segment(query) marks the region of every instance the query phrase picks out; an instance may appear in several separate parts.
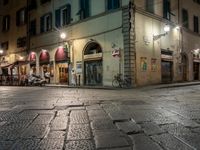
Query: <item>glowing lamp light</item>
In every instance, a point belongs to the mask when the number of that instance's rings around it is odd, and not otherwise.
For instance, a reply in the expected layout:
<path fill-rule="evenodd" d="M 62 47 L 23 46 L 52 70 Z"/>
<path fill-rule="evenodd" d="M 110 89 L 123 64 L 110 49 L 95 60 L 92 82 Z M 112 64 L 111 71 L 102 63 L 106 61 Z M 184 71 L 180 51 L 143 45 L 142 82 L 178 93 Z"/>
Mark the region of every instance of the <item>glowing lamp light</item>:
<path fill-rule="evenodd" d="M 23 60 L 23 57 L 21 56 L 20 55 L 19 60 Z"/>
<path fill-rule="evenodd" d="M 66 38 L 66 34 L 65 33 L 61 33 L 60 36 L 61 39 L 65 39 Z"/>
<path fill-rule="evenodd" d="M 170 30 L 170 26 L 169 25 L 165 25 L 164 30 L 165 32 L 169 32 Z"/>
<path fill-rule="evenodd" d="M 3 50 L 1 48 L 0 50 L 0 54 L 3 54 Z"/>

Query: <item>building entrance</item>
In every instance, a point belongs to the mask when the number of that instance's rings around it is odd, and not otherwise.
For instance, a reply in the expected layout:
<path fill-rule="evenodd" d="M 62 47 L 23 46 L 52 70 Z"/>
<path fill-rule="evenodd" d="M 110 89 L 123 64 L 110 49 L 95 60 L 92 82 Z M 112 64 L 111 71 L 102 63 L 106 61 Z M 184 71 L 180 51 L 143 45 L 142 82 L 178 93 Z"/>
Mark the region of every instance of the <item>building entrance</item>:
<path fill-rule="evenodd" d="M 102 50 L 99 44 L 95 42 L 90 42 L 86 47 L 86 48 L 84 52 L 84 81 L 85 85 L 102 85 L 103 71 L 102 62 Z"/>
<path fill-rule="evenodd" d="M 194 62 L 193 65 L 193 72 L 194 80 L 199 80 L 199 63 L 198 62 Z"/>
<path fill-rule="evenodd" d="M 96 61 L 86 61 L 85 64 L 85 84 L 88 85 L 101 85 L 102 83 L 102 61 L 100 60 Z"/>
<path fill-rule="evenodd" d="M 161 67 L 162 81 L 164 83 L 171 82 L 172 80 L 172 64 L 173 66 L 172 62 L 168 61 L 163 61 L 162 59 L 161 63 Z"/>

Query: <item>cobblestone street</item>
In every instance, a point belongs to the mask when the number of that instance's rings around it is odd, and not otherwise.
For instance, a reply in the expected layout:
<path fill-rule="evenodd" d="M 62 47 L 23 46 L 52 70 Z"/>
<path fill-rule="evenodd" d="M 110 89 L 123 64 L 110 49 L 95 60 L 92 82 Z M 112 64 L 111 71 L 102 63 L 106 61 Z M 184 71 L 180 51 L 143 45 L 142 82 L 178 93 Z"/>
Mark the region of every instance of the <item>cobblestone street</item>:
<path fill-rule="evenodd" d="M 103 89 L 89 89 L 67 88 L 45 87 L 6 87 L 0 86 L 0 150 L 92 150 L 195 150 L 200 149 L 200 86 L 189 86 L 173 88 L 163 88 L 159 89 L 150 87 L 142 88 L 121 90 Z"/>

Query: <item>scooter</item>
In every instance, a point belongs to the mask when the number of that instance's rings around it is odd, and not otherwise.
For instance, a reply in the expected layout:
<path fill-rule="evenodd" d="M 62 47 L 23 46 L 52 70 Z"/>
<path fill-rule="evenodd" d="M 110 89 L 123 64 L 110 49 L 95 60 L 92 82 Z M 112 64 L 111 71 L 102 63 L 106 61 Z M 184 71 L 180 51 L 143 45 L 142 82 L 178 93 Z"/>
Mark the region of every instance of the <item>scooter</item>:
<path fill-rule="evenodd" d="M 44 86 L 46 84 L 46 80 L 39 76 L 34 74 L 33 74 L 29 76 L 28 79 L 28 85 L 40 86 Z"/>

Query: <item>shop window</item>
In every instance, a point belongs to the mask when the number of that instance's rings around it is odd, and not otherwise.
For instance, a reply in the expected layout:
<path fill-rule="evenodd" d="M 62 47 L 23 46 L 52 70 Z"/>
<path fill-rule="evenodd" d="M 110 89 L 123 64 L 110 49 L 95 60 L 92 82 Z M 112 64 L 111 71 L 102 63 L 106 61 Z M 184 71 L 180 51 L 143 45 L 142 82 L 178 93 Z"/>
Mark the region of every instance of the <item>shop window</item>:
<path fill-rule="evenodd" d="M 16 14 L 16 24 L 17 26 L 24 25 L 26 22 L 27 21 L 26 10 L 27 9 L 23 8 L 19 10 L 18 10 Z"/>
<path fill-rule="evenodd" d="M 31 21 L 30 22 L 30 27 L 29 32 L 30 36 L 36 35 L 36 19 Z"/>
<path fill-rule="evenodd" d="M 170 4 L 170 0 L 164 0 L 163 3 L 163 18 L 170 20 L 171 19 L 171 15 Z"/>
<path fill-rule="evenodd" d="M 8 15 L 4 16 L 3 15 L 2 27 L 2 31 L 8 31 L 10 28 L 10 16 Z"/>
<path fill-rule="evenodd" d="M 67 5 L 61 8 L 56 10 L 55 13 L 55 18 L 56 16 L 55 21 L 55 26 L 58 27 L 64 26 L 70 24 L 71 20 L 71 6 L 72 5 L 68 4 Z"/>
<path fill-rule="evenodd" d="M 41 33 L 49 31 L 52 29 L 52 15 L 53 14 L 49 13 L 45 15 L 40 18 L 40 31 Z"/>
<path fill-rule="evenodd" d="M 189 20 L 188 11 L 186 9 L 182 9 L 182 23 L 183 27 L 188 28 L 189 28 Z"/>
<path fill-rule="evenodd" d="M 107 0 L 107 10 L 109 10 L 116 9 L 120 7 L 120 1 L 118 0 Z"/>
<path fill-rule="evenodd" d="M 199 21 L 198 16 L 194 16 L 193 20 L 194 18 L 193 22 L 194 20 L 194 32 L 199 33 Z"/>
<path fill-rule="evenodd" d="M 89 17 L 90 15 L 90 0 L 79 0 L 80 9 L 78 13 L 78 14 L 80 17 L 80 19 L 84 19 Z"/>
<path fill-rule="evenodd" d="M 149 13 L 154 13 L 154 0 L 146 0 L 146 11 L 151 12 Z"/>

